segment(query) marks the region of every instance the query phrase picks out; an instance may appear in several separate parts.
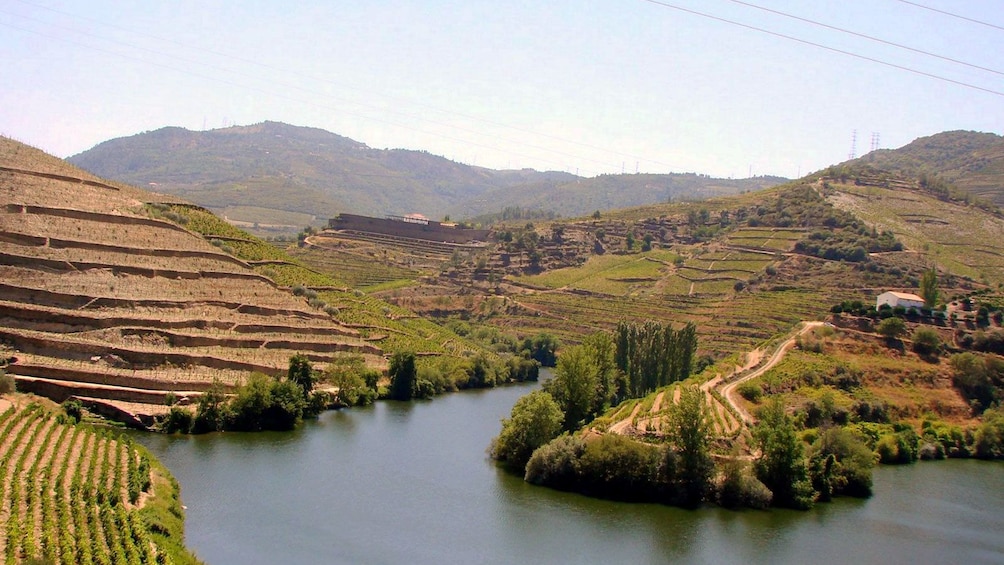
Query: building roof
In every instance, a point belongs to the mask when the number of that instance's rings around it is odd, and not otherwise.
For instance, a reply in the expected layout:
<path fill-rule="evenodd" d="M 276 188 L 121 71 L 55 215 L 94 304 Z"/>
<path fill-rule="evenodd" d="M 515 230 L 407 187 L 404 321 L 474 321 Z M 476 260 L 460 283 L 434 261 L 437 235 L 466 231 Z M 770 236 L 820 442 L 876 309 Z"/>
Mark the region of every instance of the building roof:
<path fill-rule="evenodd" d="M 890 294 L 900 299 L 907 300 L 913 300 L 915 301 L 924 302 L 924 299 L 916 294 L 900 292 L 892 291 L 887 292 L 882 294 Z"/>

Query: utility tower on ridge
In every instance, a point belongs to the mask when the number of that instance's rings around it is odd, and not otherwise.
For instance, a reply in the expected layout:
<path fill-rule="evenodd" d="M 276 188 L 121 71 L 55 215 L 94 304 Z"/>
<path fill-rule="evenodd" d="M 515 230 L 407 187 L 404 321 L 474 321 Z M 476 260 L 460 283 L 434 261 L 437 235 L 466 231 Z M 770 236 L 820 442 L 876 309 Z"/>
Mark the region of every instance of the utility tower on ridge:
<path fill-rule="evenodd" d="M 856 158 L 856 145 L 857 131 L 855 128 L 852 132 L 851 148 L 848 157 L 849 160 L 852 160 Z"/>

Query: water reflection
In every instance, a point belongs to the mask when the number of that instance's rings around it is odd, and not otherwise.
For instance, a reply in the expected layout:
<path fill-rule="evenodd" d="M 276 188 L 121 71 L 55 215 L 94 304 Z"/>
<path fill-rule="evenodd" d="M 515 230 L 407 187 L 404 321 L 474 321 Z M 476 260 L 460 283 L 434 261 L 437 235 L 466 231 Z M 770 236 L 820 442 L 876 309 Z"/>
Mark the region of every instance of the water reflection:
<path fill-rule="evenodd" d="M 869 501 L 843 500 L 808 512 L 696 510 L 610 502 L 535 487 L 497 468 L 484 451 L 517 398 L 533 388 L 526 386 L 456 394 L 421 403 L 382 402 L 372 407 L 330 412 L 294 433 L 218 434 L 197 437 L 137 436 L 178 476 L 188 508 L 187 541 L 207 563 L 341 563 L 408 564 L 469 563 L 696 563 L 937 562 L 1004 562 L 1003 465 L 969 462 L 931 463 L 902 468 L 881 468 L 876 474 L 876 496 Z"/>

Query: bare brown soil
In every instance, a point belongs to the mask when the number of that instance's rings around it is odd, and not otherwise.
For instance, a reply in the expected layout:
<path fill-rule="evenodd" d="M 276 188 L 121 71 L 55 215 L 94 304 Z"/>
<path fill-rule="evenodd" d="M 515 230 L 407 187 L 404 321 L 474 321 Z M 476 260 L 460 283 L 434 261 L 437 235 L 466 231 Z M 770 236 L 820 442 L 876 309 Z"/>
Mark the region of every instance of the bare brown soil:
<path fill-rule="evenodd" d="M 305 298 L 296 296 L 179 225 L 146 216 L 142 203 L 159 201 L 163 198 L 128 186 L 105 182 L 36 150 L 5 139 L 0 140 L 0 341 L 12 346 L 16 360 L 9 368 L 21 388 L 60 400 L 73 396 L 88 398 L 95 406 L 131 421 L 145 421 L 158 412 L 169 392 L 189 402 L 217 379 L 231 387 L 252 371 L 284 374 L 290 356 L 303 353 L 320 366 L 344 355 L 361 355 L 371 366 L 386 367 L 381 348 L 360 338 L 360 330 L 340 324 L 328 314 L 309 307 Z M 146 403 L 155 409 L 138 409 Z"/>

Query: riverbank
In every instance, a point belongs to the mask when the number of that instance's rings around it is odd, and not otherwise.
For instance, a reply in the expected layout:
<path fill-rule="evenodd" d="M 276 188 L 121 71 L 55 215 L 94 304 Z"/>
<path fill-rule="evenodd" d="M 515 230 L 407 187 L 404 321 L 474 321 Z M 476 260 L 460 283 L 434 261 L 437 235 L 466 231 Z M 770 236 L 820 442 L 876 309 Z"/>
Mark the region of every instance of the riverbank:
<path fill-rule="evenodd" d="M 534 486 L 504 472 L 486 457 L 484 449 L 517 398 L 538 386 L 527 384 L 446 395 L 429 402 L 380 402 L 373 406 L 325 413 L 292 432 L 190 436 L 134 435 L 167 465 L 180 481 L 187 510 L 187 544 L 208 563 L 413 563 L 418 565 L 457 562 L 497 565 L 514 563 L 756 563 L 883 562 L 1001 562 L 1004 558 L 1004 513 L 999 504 L 1004 487 L 1004 464 L 955 460 L 875 469 L 875 495 L 869 500 L 844 499 L 803 512 L 782 510 L 737 512 L 711 508 L 693 511 L 650 504 L 627 504 L 593 499 Z"/>

